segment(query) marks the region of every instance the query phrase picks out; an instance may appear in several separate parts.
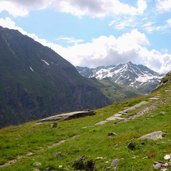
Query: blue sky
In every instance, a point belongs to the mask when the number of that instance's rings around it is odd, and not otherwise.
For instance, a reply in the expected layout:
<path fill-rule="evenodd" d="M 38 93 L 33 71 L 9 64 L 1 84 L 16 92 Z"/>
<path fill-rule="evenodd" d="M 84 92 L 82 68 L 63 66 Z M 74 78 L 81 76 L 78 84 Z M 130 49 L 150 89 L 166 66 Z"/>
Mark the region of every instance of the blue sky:
<path fill-rule="evenodd" d="M 50 47 L 74 65 L 86 66 L 93 67 L 103 65 L 109 65 L 128 62 L 129 61 L 139 64 L 143 64 L 159 72 L 166 72 L 171 70 L 171 0 L 89 0 L 31 0 L 27 1 L 17 0 L 0 0 L 0 26 L 7 27 L 13 29 L 17 29 L 24 34 L 29 36 L 43 44 Z"/>

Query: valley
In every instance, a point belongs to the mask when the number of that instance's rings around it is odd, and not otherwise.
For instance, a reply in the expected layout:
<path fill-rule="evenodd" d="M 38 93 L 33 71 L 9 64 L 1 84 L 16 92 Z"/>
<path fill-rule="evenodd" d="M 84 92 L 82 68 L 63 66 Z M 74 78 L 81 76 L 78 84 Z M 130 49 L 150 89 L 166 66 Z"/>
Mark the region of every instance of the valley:
<path fill-rule="evenodd" d="M 171 0 L 48 0 L 0 0 L 0 171 L 171 171 L 171 45 Z"/>
<path fill-rule="evenodd" d="M 93 171 L 94 167 L 98 170 L 112 170 L 115 168 L 122 171 L 141 170 L 153 170 L 157 162 L 163 164 L 159 170 L 164 169 L 164 168 L 170 170 L 169 161 L 163 158 L 171 153 L 171 123 L 170 116 L 171 108 L 170 104 L 171 98 L 171 78 L 169 74 L 162 80 L 161 86 L 150 94 L 148 95 L 119 102 L 117 102 L 107 107 L 96 110 L 96 115 L 65 121 L 58 121 L 56 127 L 52 128 L 50 123 L 37 124 L 36 122 L 31 122 L 18 126 L 12 126 L 0 130 L 0 135 L 2 140 L 0 145 L 1 149 L 0 164 L 0 170 L 59 170 L 77 170 L 81 163 L 83 168 L 90 167 Z M 146 134 L 163 131 L 163 136 L 156 140 L 146 139 L 141 140 L 140 138 Z M 120 117 L 121 118 L 109 119 L 114 116 Z M 104 121 L 108 121 L 103 124 L 96 124 Z M 85 163 L 91 163 L 89 165 Z"/>

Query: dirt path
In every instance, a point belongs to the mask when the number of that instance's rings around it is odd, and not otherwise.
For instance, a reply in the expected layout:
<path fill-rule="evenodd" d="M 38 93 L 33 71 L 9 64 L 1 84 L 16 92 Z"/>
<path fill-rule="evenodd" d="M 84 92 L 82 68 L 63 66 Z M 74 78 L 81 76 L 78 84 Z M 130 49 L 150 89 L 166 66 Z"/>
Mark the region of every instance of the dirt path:
<path fill-rule="evenodd" d="M 99 122 L 95 124 L 96 126 L 99 125 L 103 125 L 108 122 L 117 120 L 122 122 L 123 121 L 127 119 L 129 118 L 127 118 L 121 117 L 126 114 L 130 111 L 134 110 L 142 106 L 143 105 L 145 105 L 149 103 L 147 101 L 143 101 L 139 103 L 126 109 L 115 114 L 105 120 Z"/>
<path fill-rule="evenodd" d="M 141 110 L 135 114 L 131 116 L 130 116 L 127 118 L 121 119 L 123 120 L 118 120 L 118 122 L 116 122 L 116 124 L 126 122 L 132 120 L 145 114 L 148 112 L 149 112 L 157 107 L 154 103 L 153 105 L 152 105 Z"/>
<path fill-rule="evenodd" d="M 0 164 L 0 168 L 8 167 L 9 166 L 16 163 L 20 160 L 26 158 L 27 158 L 35 154 L 41 153 L 42 152 L 48 149 L 50 149 L 54 147 L 56 147 L 65 143 L 66 142 L 73 140 L 79 137 L 79 135 L 75 135 L 77 136 L 74 136 L 65 140 L 62 140 L 56 143 L 50 145 L 46 147 L 40 147 L 40 149 L 36 151 L 36 153 L 29 152 L 26 154 L 17 156 L 15 159 L 7 161 L 7 162 L 1 165 Z"/>

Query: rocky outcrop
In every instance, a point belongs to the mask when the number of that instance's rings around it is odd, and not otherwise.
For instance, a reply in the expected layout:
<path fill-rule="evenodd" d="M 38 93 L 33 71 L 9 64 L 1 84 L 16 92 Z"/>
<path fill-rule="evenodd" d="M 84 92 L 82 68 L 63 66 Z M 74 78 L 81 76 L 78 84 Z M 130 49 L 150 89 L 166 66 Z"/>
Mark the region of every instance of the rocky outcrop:
<path fill-rule="evenodd" d="M 155 131 L 157 132 L 153 132 L 145 135 L 139 138 L 140 139 L 148 139 L 155 140 L 162 139 L 165 134 L 164 132 L 160 131 Z"/>
<path fill-rule="evenodd" d="M 95 112 L 90 110 L 91 111 L 78 111 L 67 113 L 59 114 L 49 117 L 45 118 L 40 120 L 39 122 L 46 122 L 53 121 L 62 120 L 66 120 L 78 118 L 88 116 L 95 115 Z"/>

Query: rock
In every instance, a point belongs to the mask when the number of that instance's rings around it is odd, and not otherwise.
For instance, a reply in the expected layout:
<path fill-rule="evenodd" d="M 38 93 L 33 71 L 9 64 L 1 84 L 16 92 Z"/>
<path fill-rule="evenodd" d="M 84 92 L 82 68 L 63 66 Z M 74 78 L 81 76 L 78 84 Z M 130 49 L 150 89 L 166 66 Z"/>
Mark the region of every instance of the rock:
<path fill-rule="evenodd" d="M 161 166 L 166 167 L 170 166 L 167 164 L 169 163 L 165 163 Z"/>
<path fill-rule="evenodd" d="M 86 162 L 84 157 L 81 157 L 77 159 L 73 162 L 72 167 L 76 170 L 80 170 L 91 171 L 95 171 L 95 162 L 93 160 L 89 160 Z"/>
<path fill-rule="evenodd" d="M 159 113 L 163 115 L 167 112 L 162 111 Z"/>
<path fill-rule="evenodd" d="M 164 132 L 160 131 L 155 131 L 157 132 L 153 132 L 145 135 L 139 138 L 140 139 L 148 139 L 155 140 L 162 139 L 165 134 Z"/>
<path fill-rule="evenodd" d="M 109 131 L 108 136 L 115 136 L 118 135 L 114 132 L 110 132 Z"/>
<path fill-rule="evenodd" d="M 117 117 L 121 117 L 123 115 L 119 113 L 114 115 Z"/>
<path fill-rule="evenodd" d="M 165 92 L 171 92 L 171 90 L 165 90 Z"/>
<path fill-rule="evenodd" d="M 166 168 L 162 168 L 161 171 L 168 171 L 168 169 Z"/>
<path fill-rule="evenodd" d="M 103 125 L 107 123 L 109 121 L 103 120 L 105 121 L 101 121 L 95 124 L 96 126 L 99 125 Z"/>
<path fill-rule="evenodd" d="M 155 96 L 157 97 L 153 97 L 149 99 L 151 100 L 159 100 L 159 97 Z"/>
<path fill-rule="evenodd" d="M 131 150 L 134 150 L 135 148 L 135 143 L 131 142 L 130 142 L 127 147 Z"/>
<path fill-rule="evenodd" d="M 138 157 L 136 156 L 131 157 L 134 159 L 135 159 Z"/>
<path fill-rule="evenodd" d="M 64 166 L 60 165 L 57 167 L 61 168 Z"/>
<path fill-rule="evenodd" d="M 107 167 L 106 169 L 105 167 L 105 171 L 110 171 L 111 169 L 111 167 Z"/>
<path fill-rule="evenodd" d="M 57 127 L 57 123 L 56 122 L 52 122 L 54 123 L 51 123 L 50 127 L 51 125 L 51 128 L 56 128 Z"/>
<path fill-rule="evenodd" d="M 171 154 L 167 155 L 165 155 L 164 158 L 166 160 L 170 160 L 171 158 Z"/>
<path fill-rule="evenodd" d="M 61 158 L 65 156 L 60 152 L 57 153 L 53 155 L 57 158 Z"/>
<path fill-rule="evenodd" d="M 153 164 L 153 166 L 154 170 L 158 170 L 161 169 L 162 165 L 161 163 L 157 162 Z"/>
<path fill-rule="evenodd" d="M 52 166 L 48 166 L 50 167 L 45 168 L 45 171 L 55 171 L 57 169 Z"/>
<path fill-rule="evenodd" d="M 34 161 L 33 166 L 40 166 L 43 165 L 39 162 L 35 162 Z"/>
<path fill-rule="evenodd" d="M 82 117 L 91 116 L 96 114 L 95 111 L 89 111 L 85 110 L 87 111 L 79 111 L 71 112 L 67 113 L 59 114 L 52 116 L 39 120 L 40 123 L 45 122 L 54 121 L 63 120 L 67 120 L 74 119 Z"/>
<path fill-rule="evenodd" d="M 73 162 L 72 167 L 77 170 L 80 170 L 85 169 L 85 161 L 84 157 L 81 157 L 77 159 Z"/>
<path fill-rule="evenodd" d="M 115 169 L 119 161 L 119 159 L 114 159 L 111 164 L 111 169 L 113 166 Z"/>
<path fill-rule="evenodd" d="M 95 164 L 93 160 L 88 160 L 90 161 L 87 161 L 85 169 L 87 171 L 94 171 L 95 169 Z"/>
<path fill-rule="evenodd" d="M 169 163 L 157 162 L 156 161 L 153 165 L 154 170 L 156 170 L 167 171 L 168 169 L 168 167 L 170 167 Z"/>
<path fill-rule="evenodd" d="M 28 156 L 32 156 L 34 154 L 32 152 L 28 152 L 27 155 Z"/>
<path fill-rule="evenodd" d="M 96 160 L 103 160 L 105 158 L 101 157 L 97 157 Z"/>
<path fill-rule="evenodd" d="M 143 141 L 139 144 L 144 145 L 145 145 L 145 142 Z"/>
<path fill-rule="evenodd" d="M 104 170 L 107 171 L 112 169 L 116 170 L 117 165 L 119 161 L 119 159 L 114 159 L 109 167 L 108 167 Z M 104 162 L 107 164 L 109 162 Z"/>

